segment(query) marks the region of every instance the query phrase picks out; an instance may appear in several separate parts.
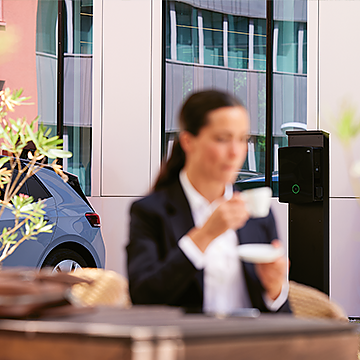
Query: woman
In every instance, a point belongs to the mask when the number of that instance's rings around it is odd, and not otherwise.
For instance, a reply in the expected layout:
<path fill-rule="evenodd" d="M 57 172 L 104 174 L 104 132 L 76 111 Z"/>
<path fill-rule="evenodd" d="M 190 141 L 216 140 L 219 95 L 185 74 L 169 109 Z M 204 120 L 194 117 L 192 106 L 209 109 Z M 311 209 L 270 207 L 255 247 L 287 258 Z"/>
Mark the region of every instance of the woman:
<path fill-rule="evenodd" d="M 239 192 L 234 192 L 232 186 L 236 173 L 246 159 L 249 128 L 248 113 L 242 104 L 227 94 L 216 91 L 205 91 L 191 95 L 181 110 L 179 141 L 174 144 L 172 155 L 162 170 L 151 194 L 133 204 L 131 208 L 130 242 L 127 248 L 130 295 L 134 304 L 164 304 L 184 307 L 191 311 L 199 311 L 229 313 L 245 307 L 255 307 L 264 312 L 274 311 L 288 311 L 286 276 L 286 258 L 281 258 L 270 264 L 253 264 L 240 262 L 235 249 L 238 244 L 255 243 L 270 243 L 277 238 L 274 219 L 271 213 L 266 218 L 250 219 Z"/>

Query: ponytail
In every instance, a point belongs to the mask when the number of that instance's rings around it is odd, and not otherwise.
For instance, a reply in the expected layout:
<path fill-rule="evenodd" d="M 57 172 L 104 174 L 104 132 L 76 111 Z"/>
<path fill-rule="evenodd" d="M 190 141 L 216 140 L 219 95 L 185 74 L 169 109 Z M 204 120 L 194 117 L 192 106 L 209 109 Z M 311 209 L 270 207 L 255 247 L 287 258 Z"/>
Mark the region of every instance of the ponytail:
<path fill-rule="evenodd" d="M 237 106 L 244 107 L 241 101 L 226 93 L 214 90 L 208 90 L 192 94 L 185 102 L 180 112 L 179 123 L 181 129 L 195 136 L 199 134 L 200 129 L 207 125 L 208 121 L 208 113 L 219 108 Z M 172 153 L 170 158 L 162 168 L 154 187 L 154 191 L 157 191 L 165 187 L 177 179 L 180 171 L 185 166 L 185 153 L 181 147 L 178 138 L 174 143 Z"/>
<path fill-rule="evenodd" d="M 185 166 L 185 154 L 182 148 L 178 139 L 174 141 L 172 152 L 170 157 L 161 169 L 157 180 L 154 186 L 154 191 L 158 191 L 175 181 L 178 177 L 181 169 Z"/>

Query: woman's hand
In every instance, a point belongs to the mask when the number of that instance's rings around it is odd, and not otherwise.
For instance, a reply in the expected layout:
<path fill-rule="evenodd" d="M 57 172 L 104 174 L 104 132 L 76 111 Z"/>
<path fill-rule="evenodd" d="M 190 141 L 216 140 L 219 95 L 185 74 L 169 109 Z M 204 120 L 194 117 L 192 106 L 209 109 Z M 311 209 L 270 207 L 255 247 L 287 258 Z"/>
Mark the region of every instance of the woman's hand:
<path fill-rule="evenodd" d="M 271 263 L 261 264 L 255 264 L 255 270 L 265 290 L 267 295 L 270 299 L 275 300 L 280 295 L 283 285 L 286 280 L 287 259 L 283 256 Z M 279 240 L 273 240 L 272 245 L 280 248 L 281 244 Z"/>
<path fill-rule="evenodd" d="M 208 245 L 217 237 L 229 229 L 235 230 L 244 226 L 249 218 L 249 215 L 246 209 L 244 201 L 241 198 L 240 193 L 235 192 L 232 198 L 227 201 L 223 200 L 207 221 L 202 228 L 194 228 L 189 231 L 188 235 L 199 248 L 203 253 Z"/>

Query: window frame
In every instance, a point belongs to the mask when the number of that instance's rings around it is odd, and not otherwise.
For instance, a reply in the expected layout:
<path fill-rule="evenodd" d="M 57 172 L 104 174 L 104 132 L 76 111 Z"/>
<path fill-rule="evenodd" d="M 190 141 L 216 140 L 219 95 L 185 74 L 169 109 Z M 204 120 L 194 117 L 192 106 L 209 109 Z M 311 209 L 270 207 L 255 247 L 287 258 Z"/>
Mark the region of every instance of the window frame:
<path fill-rule="evenodd" d="M 279 26 L 275 27 L 275 16 L 277 22 L 290 20 L 281 20 L 276 12 L 275 5 L 275 0 L 265 0 L 265 17 L 254 15 L 248 17 L 248 51 L 247 68 L 240 67 L 249 72 L 263 72 L 265 86 L 262 87 L 266 99 L 262 108 L 264 119 L 265 131 L 260 135 L 265 135 L 265 154 L 263 155 L 263 166 L 265 178 L 265 185 L 272 187 L 273 173 L 277 164 L 277 158 L 275 152 L 278 146 L 274 129 L 277 124 L 274 118 L 274 104 L 276 94 L 274 88 L 274 73 L 286 73 L 277 69 L 277 60 L 279 45 Z M 229 67 L 229 19 L 227 14 L 218 9 L 214 10 L 208 8 L 204 9 L 197 6 L 195 2 L 191 2 L 192 6 L 197 9 L 198 15 L 199 43 L 199 63 L 194 65 L 195 67 L 224 68 L 229 70 L 241 68 Z M 204 64 L 204 34 L 203 11 L 212 11 L 216 13 L 222 14 L 223 18 L 223 55 L 224 61 L 222 65 L 216 65 Z M 171 64 L 178 65 L 183 62 L 178 60 L 173 56 L 166 56 L 166 46 L 172 48 L 176 43 L 176 33 L 174 30 L 171 37 L 165 38 L 165 32 L 163 32 L 162 83 L 162 102 L 161 147 L 161 157 L 167 158 L 169 150 L 167 142 L 171 136 L 170 132 L 174 132 L 173 126 L 166 130 L 169 121 L 166 106 L 166 64 Z M 291 22 L 298 23 L 299 27 L 296 34 L 296 38 L 294 42 L 297 47 L 295 56 L 297 62 L 294 72 L 289 72 L 289 74 L 298 75 L 307 75 L 306 62 L 304 59 L 304 55 L 307 50 L 306 32 L 307 28 L 307 20 L 297 20 L 293 19 Z M 265 65 L 263 69 L 258 69 L 255 62 L 261 60 L 256 58 L 255 49 L 255 36 L 262 36 L 260 43 L 266 41 L 265 56 Z M 166 28 L 166 13 L 169 9 L 174 12 L 172 16 L 176 17 L 175 6 L 175 0 L 163 1 L 163 27 Z M 262 23 L 263 31 L 259 34 L 256 25 L 262 18 L 266 23 Z M 248 153 L 248 163 L 254 164 L 253 154 Z M 256 139 L 253 139 L 252 147 L 256 148 Z M 169 24 L 176 28 L 176 24 Z M 165 43 L 166 39 L 171 43 Z M 170 122 L 174 122 L 171 117 Z M 302 42 L 297 39 L 301 38 Z M 301 49 L 298 47 L 302 45 Z"/>
<path fill-rule="evenodd" d="M 3 9 L 4 5 L 3 4 L 3 0 L 0 0 L 0 26 L 6 26 L 6 22 L 4 18 L 4 14 Z"/>

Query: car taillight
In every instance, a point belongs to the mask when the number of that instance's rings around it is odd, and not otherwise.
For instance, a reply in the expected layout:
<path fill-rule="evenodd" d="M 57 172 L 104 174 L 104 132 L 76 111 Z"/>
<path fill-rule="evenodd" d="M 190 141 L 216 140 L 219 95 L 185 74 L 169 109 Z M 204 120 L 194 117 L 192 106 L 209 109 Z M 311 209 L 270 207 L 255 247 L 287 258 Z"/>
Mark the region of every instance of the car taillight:
<path fill-rule="evenodd" d="M 100 219 L 99 215 L 95 213 L 86 213 L 85 216 L 93 228 L 94 227 L 99 227 L 101 226 Z"/>

